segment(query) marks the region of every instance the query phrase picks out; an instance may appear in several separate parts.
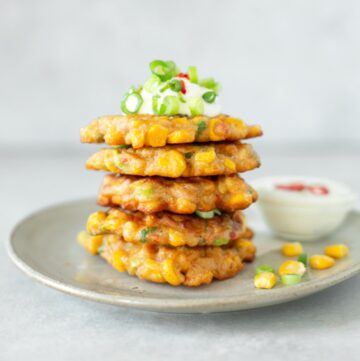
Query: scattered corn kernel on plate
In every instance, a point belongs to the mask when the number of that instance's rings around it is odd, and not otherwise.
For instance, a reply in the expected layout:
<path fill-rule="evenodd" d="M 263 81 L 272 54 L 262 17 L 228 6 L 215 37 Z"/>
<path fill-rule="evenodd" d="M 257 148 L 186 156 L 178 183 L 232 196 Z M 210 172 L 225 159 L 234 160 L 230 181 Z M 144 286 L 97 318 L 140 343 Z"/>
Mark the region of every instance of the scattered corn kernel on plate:
<path fill-rule="evenodd" d="M 11 237 L 8 248 L 10 256 L 16 265 L 29 276 L 55 289 L 90 300 L 122 306 L 161 312 L 197 313 L 220 312 L 251 309 L 282 303 L 304 297 L 320 291 L 345 280 L 360 272 L 360 243 L 358 235 L 360 227 L 360 212 L 352 212 L 342 227 L 326 239 L 301 245 L 315 267 L 307 267 L 305 274 L 300 266 L 301 278 L 294 274 L 293 265 L 287 261 L 292 260 L 297 261 L 297 257 L 291 255 L 299 253 L 298 245 L 283 248 L 284 241 L 277 239 L 267 231 L 261 219 L 250 210 L 247 214 L 249 225 L 257 230 L 254 241 L 258 250 L 255 262 L 247 265 L 243 271 L 231 279 L 196 288 L 176 287 L 160 284 L 153 284 L 118 272 L 110 267 L 100 258 L 91 256 L 74 241 L 79 230 L 85 222 L 90 212 L 97 208 L 94 200 L 80 200 L 53 206 L 36 212 L 18 224 Z M 315 258 L 311 259 L 311 255 L 323 255 L 327 246 L 341 243 L 349 247 L 349 254 L 337 260 L 326 269 L 315 269 L 319 264 L 328 267 L 327 259 Z M 262 285 L 274 281 L 274 273 L 277 280 L 276 285 L 270 289 L 262 289 L 254 286 L 254 278 L 258 277 L 258 284 Z M 339 248 L 329 247 L 325 253 L 334 257 L 338 254 Z M 260 265 L 271 265 L 278 273 L 268 272 L 268 266 Z M 260 276 L 263 271 L 266 277 Z"/>

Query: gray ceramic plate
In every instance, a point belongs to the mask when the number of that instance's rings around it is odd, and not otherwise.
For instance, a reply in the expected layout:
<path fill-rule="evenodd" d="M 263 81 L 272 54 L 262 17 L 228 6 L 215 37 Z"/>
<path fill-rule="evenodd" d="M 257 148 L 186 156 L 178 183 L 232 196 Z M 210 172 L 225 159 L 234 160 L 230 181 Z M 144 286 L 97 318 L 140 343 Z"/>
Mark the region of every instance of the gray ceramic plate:
<path fill-rule="evenodd" d="M 76 243 L 76 236 L 79 230 L 84 229 L 88 215 L 97 209 L 94 201 L 82 200 L 53 206 L 33 214 L 21 222 L 15 229 L 9 243 L 9 253 L 11 258 L 20 269 L 33 278 L 47 285 L 70 294 L 92 300 L 116 305 L 162 312 L 193 312 L 204 313 L 251 309 L 294 300 L 322 290 L 336 284 L 353 276 L 360 271 L 360 243 L 358 234 L 360 229 L 360 213 L 352 212 L 346 222 L 336 233 L 327 240 L 304 245 L 308 254 L 321 253 L 325 243 L 346 242 L 351 250 L 350 256 L 343 260 L 337 262 L 336 266 L 328 270 L 320 271 L 309 271 L 301 284 L 290 287 L 278 286 L 271 290 L 259 290 L 254 288 L 253 279 L 256 265 L 266 263 L 278 267 L 284 259 L 279 252 L 281 242 L 265 232 L 258 231 L 265 227 L 255 214 L 249 213 L 249 222 L 257 231 L 255 241 L 258 247 L 258 255 L 254 264 L 249 264 L 244 271 L 232 279 L 193 289 L 148 283 L 114 270 L 100 258 L 89 255 Z"/>

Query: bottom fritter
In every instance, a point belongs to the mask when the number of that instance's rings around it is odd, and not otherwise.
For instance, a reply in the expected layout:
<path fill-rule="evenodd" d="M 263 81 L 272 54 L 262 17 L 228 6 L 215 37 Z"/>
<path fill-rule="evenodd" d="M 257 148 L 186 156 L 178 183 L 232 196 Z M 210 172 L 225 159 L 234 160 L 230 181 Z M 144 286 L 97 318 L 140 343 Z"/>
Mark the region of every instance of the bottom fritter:
<path fill-rule="evenodd" d="M 198 286 L 211 283 L 215 279 L 222 280 L 235 276 L 244 266 L 242 261 L 249 262 L 255 259 L 256 248 L 250 240 L 246 239 L 237 240 L 231 246 L 181 247 L 170 247 L 147 244 L 136 244 L 124 241 L 118 235 L 105 235 L 91 236 L 85 232 L 81 232 L 78 238 L 83 247 L 93 254 L 98 254 L 105 259 L 116 269 L 121 272 L 127 271 L 130 275 L 134 275 L 141 279 L 157 283 L 168 283 L 174 286 L 184 285 L 189 286 Z"/>

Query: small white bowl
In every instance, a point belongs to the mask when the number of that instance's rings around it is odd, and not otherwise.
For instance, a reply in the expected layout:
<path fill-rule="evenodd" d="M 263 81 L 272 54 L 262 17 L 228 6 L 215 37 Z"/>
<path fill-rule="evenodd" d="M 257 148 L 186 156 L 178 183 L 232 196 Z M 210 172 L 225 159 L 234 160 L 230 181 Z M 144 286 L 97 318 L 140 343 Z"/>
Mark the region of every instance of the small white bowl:
<path fill-rule="evenodd" d="M 348 213 L 353 207 L 357 197 L 351 189 L 344 185 L 332 180 L 322 178 L 287 176 L 280 176 L 276 177 L 268 177 L 255 180 L 252 184 L 259 194 L 259 198 L 258 202 L 268 225 L 276 234 L 285 239 L 301 241 L 312 241 L 328 235 L 341 225 Z M 290 184 L 292 183 L 303 183 L 306 185 L 323 185 L 329 189 L 329 194 L 323 195 L 317 195 L 307 191 L 298 192 L 278 189 L 274 186 L 281 184 Z"/>

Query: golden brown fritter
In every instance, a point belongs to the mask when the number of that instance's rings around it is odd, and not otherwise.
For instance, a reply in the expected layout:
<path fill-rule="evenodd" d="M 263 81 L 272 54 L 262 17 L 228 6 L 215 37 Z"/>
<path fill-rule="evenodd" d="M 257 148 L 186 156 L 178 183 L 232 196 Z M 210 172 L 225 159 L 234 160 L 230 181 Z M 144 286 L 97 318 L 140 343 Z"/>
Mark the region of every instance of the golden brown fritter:
<path fill-rule="evenodd" d="M 147 214 L 150 214 L 162 211 L 168 211 L 180 214 L 190 214 L 196 211 L 210 211 L 216 208 L 222 211 L 231 212 L 249 207 L 257 198 L 257 192 L 236 174 L 227 176 L 211 177 L 192 177 L 173 179 L 157 177 L 119 176 L 112 174 L 108 174 L 104 178 L 98 197 L 98 204 L 108 207 L 119 206 L 125 209 L 133 211 L 140 211 Z"/>
<path fill-rule="evenodd" d="M 173 144 L 216 141 L 235 141 L 259 136 L 263 134 L 259 126 L 248 126 L 240 119 L 232 117 L 222 114 L 214 117 L 200 116 L 189 117 L 183 116 L 161 116 L 153 115 L 135 114 L 133 115 L 126 115 L 104 116 L 97 119 L 81 130 L 81 141 L 85 143 L 101 143 L 105 142 L 109 145 L 129 145 L 134 148 L 151 147 L 159 147 L 169 144 Z"/>
<path fill-rule="evenodd" d="M 194 246 L 220 246 L 232 243 L 248 234 L 246 227 L 246 222 L 241 210 L 231 214 L 225 213 L 221 215 L 217 215 L 210 219 L 203 219 L 194 215 L 178 215 L 166 212 L 162 212 L 151 215 L 145 215 L 140 212 L 130 212 L 114 208 L 106 212 L 96 212 L 90 215 L 87 222 L 87 231 L 90 235 L 115 234 L 119 235 L 125 242 L 144 243 L 177 247 L 182 246 L 196 247 Z"/>
<path fill-rule="evenodd" d="M 143 176 L 158 176 L 175 178 L 182 177 L 226 175 L 248 171 L 260 166 L 259 158 L 253 149 L 250 144 L 232 143 L 208 143 L 201 145 L 164 146 L 160 148 L 122 149 L 113 148 L 100 150 L 89 158 L 86 164 L 87 169 L 101 170 L 108 171 L 119 174 L 125 174 Z"/>
<path fill-rule="evenodd" d="M 243 260 L 253 260 L 255 256 L 256 248 L 249 240 L 239 240 L 234 246 L 220 247 L 170 247 L 147 244 L 136 244 L 122 241 L 121 237 L 115 235 L 97 236 L 91 236 L 84 232 L 79 233 L 79 241 L 87 250 L 93 254 L 99 253 L 105 259 L 116 269 L 121 272 L 127 271 L 130 275 L 134 275 L 141 279 L 157 283 L 168 283 L 174 286 L 184 285 L 187 286 L 198 286 L 211 283 L 215 278 L 220 280 L 232 277 L 235 275 L 244 267 Z"/>

